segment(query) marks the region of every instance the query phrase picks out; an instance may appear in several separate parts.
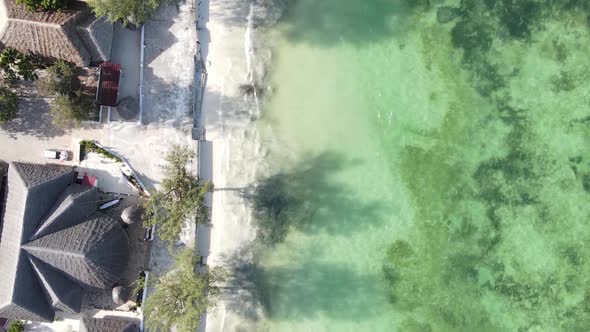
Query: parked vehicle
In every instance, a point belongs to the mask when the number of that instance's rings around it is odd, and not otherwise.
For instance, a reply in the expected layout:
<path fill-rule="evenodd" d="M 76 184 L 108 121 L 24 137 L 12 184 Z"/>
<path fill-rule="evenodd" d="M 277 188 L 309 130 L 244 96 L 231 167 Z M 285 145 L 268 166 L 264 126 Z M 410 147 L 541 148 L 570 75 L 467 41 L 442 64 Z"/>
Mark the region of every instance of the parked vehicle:
<path fill-rule="evenodd" d="M 45 158 L 52 159 L 56 159 L 62 161 L 68 160 L 69 156 L 69 155 L 68 151 L 64 150 L 52 149 L 45 149 L 43 153 L 43 157 Z"/>

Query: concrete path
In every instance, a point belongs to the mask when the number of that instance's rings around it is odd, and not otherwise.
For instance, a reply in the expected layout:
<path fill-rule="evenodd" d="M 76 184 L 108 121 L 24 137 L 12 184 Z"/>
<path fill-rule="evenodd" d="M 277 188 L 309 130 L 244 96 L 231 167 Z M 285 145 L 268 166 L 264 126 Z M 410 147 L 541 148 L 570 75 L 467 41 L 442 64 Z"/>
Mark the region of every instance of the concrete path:
<path fill-rule="evenodd" d="M 111 62 L 121 64 L 122 70 L 119 86 L 119 93 L 118 100 L 128 97 L 138 98 L 139 90 L 140 68 L 140 48 L 141 38 L 139 29 L 132 30 L 125 28 L 120 22 L 115 24 L 114 36 L 111 60 Z"/>

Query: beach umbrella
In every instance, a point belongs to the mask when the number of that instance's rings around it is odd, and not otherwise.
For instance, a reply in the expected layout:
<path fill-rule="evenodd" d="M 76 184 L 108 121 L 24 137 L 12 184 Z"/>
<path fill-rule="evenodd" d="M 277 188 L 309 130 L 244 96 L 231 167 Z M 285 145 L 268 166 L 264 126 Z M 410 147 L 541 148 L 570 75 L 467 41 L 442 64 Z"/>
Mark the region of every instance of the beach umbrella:
<path fill-rule="evenodd" d="M 122 286 L 117 286 L 113 288 L 112 292 L 112 296 L 113 302 L 119 305 L 122 305 L 126 303 L 130 295 L 130 293 L 128 289 Z"/>
<path fill-rule="evenodd" d="M 141 220 L 143 212 L 143 208 L 139 205 L 133 205 L 124 209 L 121 215 L 121 220 L 122 218 L 123 222 L 129 225 L 136 223 L 141 222 Z"/>

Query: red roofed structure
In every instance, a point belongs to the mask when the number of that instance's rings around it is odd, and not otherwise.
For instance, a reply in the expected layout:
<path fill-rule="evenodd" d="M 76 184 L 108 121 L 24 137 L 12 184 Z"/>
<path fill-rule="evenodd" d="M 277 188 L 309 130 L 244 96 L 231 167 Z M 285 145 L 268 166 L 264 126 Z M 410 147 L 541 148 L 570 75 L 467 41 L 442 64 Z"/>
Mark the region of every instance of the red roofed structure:
<path fill-rule="evenodd" d="M 121 65 L 108 62 L 105 62 L 100 65 L 99 81 L 96 101 L 100 105 L 115 107 L 117 103 L 118 92 L 120 75 L 121 69 Z"/>

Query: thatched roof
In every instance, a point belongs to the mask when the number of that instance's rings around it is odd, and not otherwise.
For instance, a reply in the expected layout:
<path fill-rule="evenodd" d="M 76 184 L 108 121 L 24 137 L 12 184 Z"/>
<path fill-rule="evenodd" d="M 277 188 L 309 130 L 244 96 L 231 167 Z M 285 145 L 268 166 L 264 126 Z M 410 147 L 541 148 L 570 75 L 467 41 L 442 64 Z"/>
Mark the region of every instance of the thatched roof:
<path fill-rule="evenodd" d="M 141 222 L 142 218 L 143 211 L 144 211 L 141 205 L 133 205 L 124 209 L 122 213 L 121 214 L 121 219 L 127 224 L 132 224 Z"/>
<path fill-rule="evenodd" d="M 130 290 L 122 286 L 117 286 L 113 288 L 112 293 L 112 298 L 113 302 L 119 305 L 122 305 L 126 303 L 130 296 Z"/>
<path fill-rule="evenodd" d="M 15 319 L 23 318 L 37 321 L 44 320 L 53 320 L 54 312 L 45 300 L 42 288 L 31 265 L 28 260 L 25 252 L 21 250 L 20 246 L 35 230 L 44 214 L 51 208 L 52 200 L 46 197 L 58 195 L 72 182 L 73 172 L 72 167 L 54 166 L 43 167 L 39 165 L 16 163 L 12 163 L 9 167 L 7 183 L 6 206 L 4 213 L 2 237 L 0 241 L 0 301 L 0 316 Z"/>
<path fill-rule="evenodd" d="M 53 208 L 48 212 L 44 221 L 29 239 L 36 239 L 61 230 L 79 223 L 81 219 L 89 217 L 94 212 L 92 206 L 96 206 L 97 196 L 97 189 L 79 185 L 75 186 L 68 186 L 61 194 L 55 202 Z"/>
<path fill-rule="evenodd" d="M 118 279 L 126 264 L 128 253 L 127 236 L 119 224 L 109 217 L 97 212 L 97 189 L 73 183 L 73 168 L 64 166 L 11 163 L 8 172 L 6 210 L 4 214 L 4 227 L 0 244 L 0 316 L 8 318 L 38 321 L 53 321 L 56 309 L 79 313 L 82 287 L 109 287 Z"/>
<path fill-rule="evenodd" d="M 3 27 L 0 33 L 0 42 L 2 47 L 10 47 L 15 48 L 22 52 L 31 52 L 48 58 L 63 59 L 82 67 L 87 65 L 92 61 L 107 61 L 110 54 L 113 26 L 103 19 L 97 19 L 92 16 L 89 8 L 84 1 L 73 1 L 67 10 L 57 11 L 28 11 L 24 5 L 18 4 L 13 0 L 0 0 L 6 5 L 6 17 L 0 18 Z"/>
<path fill-rule="evenodd" d="M 93 15 L 91 15 L 77 27 L 78 33 L 85 45 L 95 45 L 95 47 L 86 47 L 90 53 L 92 61 L 95 62 L 109 61 L 111 54 L 113 40 L 114 28 L 112 24 L 104 17 L 97 18 Z"/>
<path fill-rule="evenodd" d="M 80 332 L 139 332 L 139 322 L 136 320 L 127 319 L 120 317 L 91 318 L 85 317 L 81 319 L 80 328 Z"/>
<path fill-rule="evenodd" d="M 125 268 L 128 258 L 128 240 L 126 234 L 117 222 L 104 214 L 98 212 L 91 216 L 89 220 L 30 242 L 22 246 L 28 253 L 60 271 L 64 272 L 72 279 L 83 287 L 109 288 L 119 279 Z"/>
<path fill-rule="evenodd" d="M 28 256 L 29 260 L 43 285 L 44 291 L 52 306 L 66 312 L 75 313 L 80 312 L 82 299 L 82 288 L 74 283 L 64 275 L 41 261 L 31 256 Z"/>
<path fill-rule="evenodd" d="M 137 118 L 139 113 L 139 104 L 136 98 L 129 96 L 119 101 L 116 106 L 116 110 L 119 116 L 123 119 L 127 121 L 133 120 Z"/>
<path fill-rule="evenodd" d="M 30 11 L 23 5 L 17 3 L 13 0 L 4 0 L 8 18 L 16 20 L 36 22 L 50 24 L 63 25 L 73 21 L 88 13 L 89 9 L 84 2 L 78 1 L 72 1 L 67 10 L 55 11 L 44 11 L 40 10 L 36 11 Z"/>

